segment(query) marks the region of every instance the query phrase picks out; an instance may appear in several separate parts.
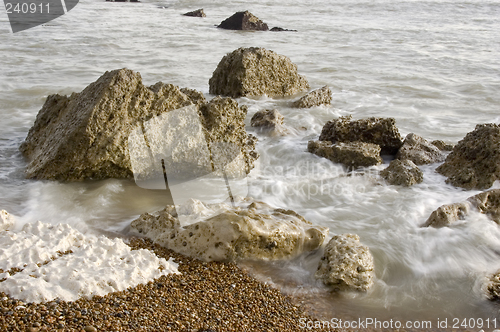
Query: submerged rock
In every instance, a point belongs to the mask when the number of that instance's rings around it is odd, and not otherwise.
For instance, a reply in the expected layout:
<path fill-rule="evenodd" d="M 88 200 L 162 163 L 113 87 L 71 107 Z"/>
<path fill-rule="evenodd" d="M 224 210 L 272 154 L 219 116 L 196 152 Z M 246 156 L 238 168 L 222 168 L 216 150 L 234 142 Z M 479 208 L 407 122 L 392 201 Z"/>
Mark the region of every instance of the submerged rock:
<path fill-rule="evenodd" d="M 286 29 L 281 27 L 274 27 L 269 31 L 276 32 L 297 32 L 297 30 L 290 29 Z"/>
<path fill-rule="evenodd" d="M 197 17 L 206 17 L 206 14 L 205 14 L 203 9 L 197 9 L 197 10 L 185 13 L 184 16 Z"/>
<path fill-rule="evenodd" d="M 250 47 L 252 48 L 240 48 L 225 56 L 221 60 L 209 81 L 209 92 L 212 94 L 228 96 L 235 98 L 245 96 L 259 96 L 263 95 L 274 96 L 289 96 L 308 89 L 309 85 L 306 79 L 298 74 L 296 65 L 287 57 L 262 48 Z"/>
<path fill-rule="evenodd" d="M 454 147 L 452 152 L 447 157 L 444 163 L 436 169 L 437 172 L 447 177 L 447 182 L 455 186 L 467 189 L 486 189 L 491 187 L 494 181 L 500 179 L 500 126 L 496 124 L 481 124 L 476 126 L 475 130 L 469 133 Z"/>
<path fill-rule="evenodd" d="M 3 231 L 13 230 L 12 229 L 15 224 L 15 220 L 13 216 L 8 213 L 7 211 L 3 210 L 1 210 L 0 213 L 0 232 Z"/>
<path fill-rule="evenodd" d="M 204 261 L 231 261 L 244 258 L 268 260 L 291 258 L 303 253 L 318 249 L 323 243 L 328 233 L 328 228 L 313 225 L 298 214 L 290 210 L 274 209 L 263 203 L 253 203 L 245 208 L 222 205 L 220 213 L 212 217 L 181 227 L 179 220 L 171 215 L 173 208 L 169 207 L 154 214 L 145 213 L 131 223 L 131 232 L 150 238 L 156 243 L 185 255 L 197 258 Z M 177 211 L 182 211 L 183 207 L 177 207 Z"/>
<path fill-rule="evenodd" d="M 259 111 L 254 114 L 251 119 L 251 127 L 258 127 L 269 132 L 274 135 L 285 134 L 286 130 L 283 126 L 284 116 L 276 109 L 271 110 L 265 110 Z"/>
<path fill-rule="evenodd" d="M 334 236 L 326 245 L 324 255 L 319 264 L 318 269 L 315 274 L 316 278 L 322 280 L 326 285 L 331 286 L 338 291 L 366 291 L 373 285 L 374 269 L 373 258 L 368 248 L 360 243 L 358 235 L 348 234 Z"/>
<path fill-rule="evenodd" d="M 380 156 L 380 148 L 378 145 L 369 143 L 357 142 L 340 143 L 334 144 L 327 141 L 308 141 L 308 151 L 317 155 L 328 159 L 336 163 L 340 163 L 346 166 L 355 168 L 360 167 L 366 167 L 381 164 L 382 160 Z"/>
<path fill-rule="evenodd" d="M 324 105 L 330 105 L 332 98 L 332 92 L 328 86 L 325 86 L 321 88 L 313 91 L 307 94 L 298 100 L 294 102 L 293 106 L 297 108 L 310 108 L 315 106 Z"/>
<path fill-rule="evenodd" d="M 269 30 L 268 25 L 259 19 L 254 15 L 248 11 L 238 12 L 234 14 L 219 24 L 218 28 L 232 30 L 254 30 L 265 31 Z"/>
<path fill-rule="evenodd" d="M 375 118 L 375 117 L 356 120 L 352 120 L 352 116 L 348 116 L 329 121 L 325 124 L 320 135 L 319 140 L 324 141 L 329 141 L 333 143 L 340 142 L 351 142 L 358 141 L 368 143 L 376 144 L 380 146 L 382 154 L 388 154 L 395 155 L 403 143 L 398 129 L 395 125 L 395 119 L 391 118 Z"/>
<path fill-rule="evenodd" d="M 410 160 L 402 160 L 394 159 L 389 165 L 389 166 L 380 173 L 383 178 L 391 185 L 400 185 L 409 187 L 415 184 L 421 183 L 423 180 L 423 174 L 421 170 Z"/>
<path fill-rule="evenodd" d="M 445 157 L 439 148 L 434 145 L 430 143 L 422 137 L 413 133 L 409 133 L 406 137 L 403 143 L 396 156 L 397 159 L 404 160 L 411 160 L 414 164 L 419 165 L 429 164 L 444 161 Z"/>

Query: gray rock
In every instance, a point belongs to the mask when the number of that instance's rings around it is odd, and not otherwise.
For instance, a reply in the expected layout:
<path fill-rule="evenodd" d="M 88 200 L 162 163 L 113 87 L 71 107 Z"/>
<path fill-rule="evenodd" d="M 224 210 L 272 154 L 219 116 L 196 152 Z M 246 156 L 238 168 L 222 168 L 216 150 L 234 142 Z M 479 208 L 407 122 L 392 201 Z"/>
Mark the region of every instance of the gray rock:
<path fill-rule="evenodd" d="M 273 96 L 289 96 L 308 89 L 309 85 L 306 79 L 297 73 L 297 66 L 291 62 L 289 58 L 263 48 L 240 48 L 227 55 L 220 61 L 209 82 L 209 93 L 227 96 L 235 98 L 245 96 L 259 96 L 264 95 Z"/>
<path fill-rule="evenodd" d="M 348 116 L 329 121 L 325 124 L 320 135 L 319 140 L 324 141 L 329 141 L 333 143 L 340 142 L 351 142 L 358 141 L 367 143 L 378 144 L 381 148 L 381 153 L 395 155 L 403 143 L 399 131 L 395 125 L 395 119 L 391 118 L 375 118 L 375 117 L 356 120 L 352 120 L 352 116 Z"/>
<path fill-rule="evenodd" d="M 432 144 L 442 151 L 452 151 L 454 147 L 454 145 L 446 142 L 442 140 L 435 140 L 430 143 Z"/>
<path fill-rule="evenodd" d="M 486 189 L 491 187 L 494 181 L 500 179 L 500 126 L 496 124 L 481 124 L 476 126 L 475 130 L 469 133 L 454 147 L 452 152 L 447 157 L 444 163 L 436 169 L 437 172 L 447 177 L 447 182 L 455 186 L 467 189 Z"/>
<path fill-rule="evenodd" d="M 218 28 L 232 30 L 254 30 L 265 31 L 269 30 L 268 25 L 259 19 L 254 15 L 248 11 L 238 12 L 234 14 L 219 24 Z"/>
<path fill-rule="evenodd" d="M 403 160 L 407 159 L 410 160 L 417 165 L 421 165 L 435 163 L 444 161 L 445 157 L 439 148 L 430 143 L 422 137 L 412 133 L 409 133 L 406 137 L 403 143 L 396 156 L 397 159 Z"/>
<path fill-rule="evenodd" d="M 331 286 L 338 291 L 366 291 L 373 285 L 374 269 L 373 258 L 367 247 L 361 244 L 357 235 L 350 234 L 336 235 L 326 244 L 324 255 L 319 264 L 318 269 L 315 274 L 316 278 L 322 280 L 326 285 Z"/>
<path fill-rule="evenodd" d="M 353 142 L 332 144 L 331 142 L 325 141 L 308 141 L 308 151 L 317 155 L 328 159 L 336 163 L 341 163 L 348 167 L 358 168 L 359 167 L 366 167 L 381 164 L 382 160 L 380 156 L 380 147 L 375 144 L 359 142 Z"/>
<path fill-rule="evenodd" d="M 188 12 L 182 15 L 185 15 L 183 16 L 198 17 L 206 17 L 206 14 L 205 14 L 203 9 L 196 9 L 198 10 Z"/>
<path fill-rule="evenodd" d="M 423 174 L 416 164 L 410 160 L 404 160 L 394 159 L 389 165 L 389 166 L 380 173 L 381 175 L 389 184 L 394 185 L 411 186 L 415 184 L 421 183 L 423 180 Z"/>
<path fill-rule="evenodd" d="M 324 105 L 330 105 L 332 98 L 332 93 L 328 85 L 321 88 L 313 91 L 307 94 L 298 100 L 294 102 L 293 106 L 297 108 L 310 108 L 315 106 Z"/>
<path fill-rule="evenodd" d="M 259 111 L 254 114 L 251 119 L 251 127 L 258 127 L 263 130 L 268 131 L 272 133 L 277 135 L 286 133 L 286 129 L 283 126 L 284 117 L 278 110 L 275 109 L 271 110 L 265 110 Z"/>
<path fill-rule="evenodd" d="M 287 29 L 280 27 L 274 27 L 269 31 L 276 32 L 297 32 L 297 30 L 291 29 Z"/>
<path fill-rule="evenodd" d="M 13 230 L 12 229 L 15 224 L 15 220 L 13 216 L 8 213 L 7 211 L 3 210 L 1 210 L 0 213 L 0 232 L 3 231 Z"/>

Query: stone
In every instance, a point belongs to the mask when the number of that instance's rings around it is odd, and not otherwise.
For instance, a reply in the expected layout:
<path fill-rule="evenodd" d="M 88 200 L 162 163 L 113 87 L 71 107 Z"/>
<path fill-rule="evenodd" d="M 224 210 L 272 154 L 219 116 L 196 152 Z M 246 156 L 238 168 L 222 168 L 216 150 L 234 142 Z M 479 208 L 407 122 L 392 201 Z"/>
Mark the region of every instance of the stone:
<path fill-rule="evenodd" d="M 439 148 L 434 145 L 430 143 L 422 137 L 413 133 L 409 133 L 406 137 L 396 156 L 397 159 L 404 160 L 410 160 L 416 165 L 421 165 L 435 163 L 444 161 L 445 157 Z"/>
<path fill-rule="evenodd" d="M 391 185 L 399 185 L 408 187 L 423 182 L 423 174 L 416 164 L 410 160 L 404 160 L 394 159 L 389 165 L 389 166 L 380 173 L 383 178 Z"/>
<path fill-rule="evenodd" d="M 454 147 L 454 145 L 446 142 L 442 140 L 435 140 L 430 143 L 432 144 L 442 151 L 452 151 Z"/>
<path fill-rule="evenodd" d="M 325 248 L 324 254 L 320 261 L 318 268 L 315 274 L 316 278 L 322 280 L 324 284 L 332 287 L 337 291 L 366 291 L 373 285 L 374 269 L 373 257 L 368 248 L 360 243 L 359 236 L 354 234 L 335 235 L 328 243 Z"/>
<path fill-rule="evenodd" d="M 3 231 L 5 231 L 12 230 L 15 224 L 15 218 L 5 210 L 1 210 L 0 213 L 0 232 Z"/>
<path fill-rule="evenodd" d="M 328 233 L 328 229 L 320 226 L 315 226 L 293 211 L 281 209 L 274 209 L 264 203 L 258 202 L 244 207 L 234 207 L 224 204 L 221 208 L 220 213 L 207 219 L 203 219 L 182 227 L 178 219 L 172 216 L 173 207 L 169 206 L 154 214 L 145 213 L 131 223 L 131 233 L 148 237 L 156 243 L 182 254 L 205 261 L 232 261 L 240 259 L 255 259 L 266 260 L 287 259 L 318 249 L 323 243 Z M 183 211 L 182 207 L 176 207 L 176 211 Z"/>
<path fill-rule="evenodd" d="M 297 32 L 297 30 L 290 29 L 286 29 L 281 27 L 274 27 L 269 31 L 276 32 Z"/>
<path fill-rule="evenodd" d="M 490 124 L 478 124 L 473 131 L 468 133 L 453 149 L 447 157 L 444 163 L 436 169 L 437 172 L 447 177 L 446 182 L 458 187 L 469 189 L 477 189 L 481 190 L 490 188 L 496 180 L 500 179 L 500 125 L 490 123 Z"/>
<path fill-rule="evenodd" d="M 381 154 L 396 155 L 399 149 L 403 144 L 398 128 L 396 127 L 394 118 L 376 118 L 374 117 L 356 120 L 352 120 L 352 116 L 346 116 L 327 122 L 322 129 L 319 140 L 324 141 L 329 141 L 333 143 L 340 142 L 351 142 L 358 141 L 367 143 L 378 144 L 381 148 Z"/>
<path fill-rule="evenodd" d="M 315 106 L 326 105 L 330 105 L 332 98 L 332 92 L 328 86 L 323 87 L 310 92 L 293 103 L 293 107 L 300 108 L 310 108 Z"/>
<path fill-rule="evenodd" d="M 286 133 L 286 130 L 283 125 L 284 117 L 276 108 L 272 110 L 265 110 L 259 111 L 254 114 L 251 119 L 251 126 L 260 128 L 263 130 L 271 132 L 273 134 L 277 135 Z"/>
<path fill-rule="evenodd" d="M 493 189 L 480 193 L 469 198 L 466 200 L 469 202 L 481 213 L 485 214 L 492 220 L 499 224 L 500 224 L 500 189 Z"/>
<path fill-rule="evenodd" d="M 494 273 L 487 277 L 487 281 L 483 288 L 488 299 L 492 301 L 499 301 L 500 299 L 500 271 L 498 271 Z"/>
<path fill-rule="evenodd" d="M 206 17 L 206 14 L 205 14 L 203 9 L 196 9 L 198 10 L 188 12 L 182 15 L 185 15 L 183 16 L 198 17 Z"/>
<path fill-rule="evenodd" d="M 209 81 L 209 91 L 211 94 L 229 96 L 234 98 L 246 96 L 258 96 L 267 95 L 272 97 L 279 96 L 288 96 L 307 90 L 309 85 L 306 79 L 298 74 L 296 65 L 287 57 L 262 48 L 249 47 L 251 48 L 240 48 L 227 55 L 222 58 Z"/>
<path fill-rule="evenodd" d="M 375 165 L 381 164 L 382 160 L 380 156 L 380 147 L 375 144 L 360 142 L 351 142 L 334 144 L 327 141 L 308 141 L 308 151 L 317 155 L 328 159 L 335 163 L 339 163 L 343 164 L 349 168 L 367 167 Z"/>
<path fill-rule="evenodd" d="M 238 12 L 232 15 L 232 16 L 221 22 L 218 28 L 232 30 L 254 30 L 265 31 L 269 30 L 268 25 L 259 19 L 254 15 L 248 11 Z"/>

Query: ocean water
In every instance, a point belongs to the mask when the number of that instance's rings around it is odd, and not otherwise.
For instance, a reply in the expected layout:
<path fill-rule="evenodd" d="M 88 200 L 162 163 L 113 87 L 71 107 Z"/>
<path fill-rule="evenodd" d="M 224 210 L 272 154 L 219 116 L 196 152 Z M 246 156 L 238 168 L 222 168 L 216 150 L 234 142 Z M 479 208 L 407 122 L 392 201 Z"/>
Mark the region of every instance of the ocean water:
<path fill-rule="evenodd" d="M 140 188 L 130 181 L 110 180 L 95 182 L 65 183 L 26 180 L 23 173 L 26 163 L 17 151 L 48 94 L 79 92 L 106 71 L 125 67 L 140 72 L 146 85 L 161 81 L 200 90 L 208 96 L 208 82 L 221 57 L 239 47 L 260 46 L 289 57 L 315 89 L 327 84 L 333 91 L 332 106 L 306 110 L 289 108 L 292 98 L 240 98 L 237 102 L 248 106 L 247 130 L 259 137 L 257 148 L 261 156 L 257 166 L 249 175 L 250 196 L 276 206 L 295 210 L 315 224 L 328 226 L 331 234 L 357 233 L 374 255 L 376 278 L 375 286 L 365 294 L 332 294 L 313 278 L 320 253 L 306 255 L 290 261 L 267 263 L 245 262 L 253 274 L 303 299 L 324 317 L 373 317 L 411 320 L 426 319 L 500 318 L 498 305 L 487 301 L 481 290 L 486 275 L 500 268 L 500 227 L 482 215 L 474 214 L 450 228 L 420 228 L 430 213 L 441 205 L 462 200 L 477 193 L 450 186 L 434 171 L 437 165 L 422 166 L 424 183 L 408 188 L 385 185 L 376 174 L 387 165 L 372 167 L 364 174 L 348 177 L 342 167 L 305 152 L 308 140 L 317 139 L 324 122 L 342 115 L 394 117 L 402 136 L 412 132 L 431 140 L 439 139 L 455 144 L 479 123 L 500 122 L 500 5 L 498 1 L 391 0 L 363 1 L 348 0 L 328 1 L 281 0 L 267 1 L 144 1 L 140 3 L 117 3 L 83 0 L 68 14 L 41 26 L 12 35 L 4 10 L 0 12 L 0 206 L 18 217 L 19 225 L 38 220 L 55 224 L 65 222 L 79 229 L 111 234 L 123 234 L 129 223 L 141 213 L 160 209 L 165 203 L 165 193 Z M 249 10 L 270 25 L 299 30 L 295 32 L 245 32 L 218 30 L 215 25 L 239 10 Z M 268 137 L 249 127 L 249 120 L 256 111 L 276 107 L 284 116 L 289 135 L 281 137 Z M 208 16 L 202 19 L 180 16 L 185 12 L 203 7 Z"/>

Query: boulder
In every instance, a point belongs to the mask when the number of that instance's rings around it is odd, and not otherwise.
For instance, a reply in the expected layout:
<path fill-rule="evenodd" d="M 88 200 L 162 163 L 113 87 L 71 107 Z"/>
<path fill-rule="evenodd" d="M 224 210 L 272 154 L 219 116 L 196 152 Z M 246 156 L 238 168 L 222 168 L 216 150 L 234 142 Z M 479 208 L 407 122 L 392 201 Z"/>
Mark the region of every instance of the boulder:
<path fill-rule="evenodd" d="M 131 229 L 132 233 L 150 238 L 156 243 L 180 253 L 205 261 L 231 261 L 245 258 L 266 260 L 285 259 L 294 257 L 302 253 L 318 249 L 323 243 L 328 233 L 328 228 L 315 226 L 293 211 L 281 209 L 274 209 L 261 202 L 255 202 L 245 207 L 234 207 L 221 203 L 217 207 L 221 212 L 212 217 L 194 222 L 181 228 L 178 218 L 172 216 L 173 207 L 169 206 L 154 214 L 145 213 L 131 223 Z M 202 216 L 207 213 L 201 211 L 204 207 L 210 209 L 214 205 L 205 205 L 197 200 L 195 204 L 198 215 Z M 185 210 L 194 211 L 177 206 L 176 210 L 181 214 Z"/>
<path fill-rule="evenodd" d="M 188 12 L 182 15 L 185 15 L 183 16 L 198 17 L 206 17 L 206 14 L 205 14 L 203 9 L 196 9 L 198 10 Z"/>
<path fill-rule="evenodd" d="M 337 291 L 366 291 L 373 285 L 374 269 L 373 258 L 368 248 L 360 243 L 358 235 L 348 234 L 334 236 L 325 247 L 325 251 L 315 274 L 316 278 L 322 280 L 324 284 L 332 287 Z"/>
<path fill-rule="evenodd" d="M 444 161 L 445 157 L 439 148 L 434 145 L 430 143 L 422 137 L 413 133 L 409 133 L 406 137 L 403 143 L 396 156 L 397 159 L 404 160 L 411 160 L 414 164 L 419 165 L 429 164 Z"/>
<path fill-rule="evenodd" d="M 254 114 L 251 119 L 251 126 L 260 128 L 263 130 L 271 132 L 273 134 L 283 134 L 287 131 L 283 126 L 284 117 L 278 110 L 274 109 L 272 110 L 265 110 L 259 111 Z"/>
<path fill-rule="evenodd" d="M 322 129 L 319 140 L 324 141 L 329 141 L 333 143 L 340 142 L 351 142 L 358 141 L 368 143 L 376 144 L 380 146 L 382 154 L 386 154 L 395 155 L 403 143 L 398 129 L 395 125 L 395 119 L 391 118 L 376 118 L 374 117 L 356 120 L 352 120 L 352 116 L 346 116 L 327 122 Z"/>
<path fill-rule="evenodd" d="M 8 213 L 7 211 L 3 210 L 1 210 L 0 213 L 0 232 L 5 231 L 12 230 L 15 224 L 15 220 L 13 216 Z"/>
<path fill-rule="evenodd" d="M 500 225 L 500 189 L 493 189 L 480 193 L 469 198 L 466 200 L 469 202 L 477 209 L 482 213 L 487 215 L 491 219 Z"/>
<path fill-rule="evenodd" d="M 389 165 L 389 166 L 380 173 L 383 178 L 391 185 L 400 185 L 408 187 L 423 182 L 423 174 L 421 170 L 410 160 L 402 160 L 394 159 Z"/>
<path fill-rule="evenodd" d="M 321 87 L 322 88 L 312 91 L 293 103 L 293 106 L 297 108 L 310 108 L 315 106 L 326 105 L 330 105 L 332 98 L 332 92 L 328 86 Z"/>
<path fill-rule="evenodd" d="M 209 92 L 212 94 L 228 96 L 235 98 L 246 96 L 259 96 L 264 95 L 273 96 L 289 96 L 306 90 L 310 87 L 307 81 L 303 76 L 298 75 L 297 66 L 287 57 L 262 48 L 250 47 L 252 48 L 240 48 L 225 56 L 221 60 L 209 81 Z"/>
<path fill-rule="evenodd" d="M 268 25 L 259 19 L 247 10 L 243 12 L 238 12 L 232 15 L 232 16 L 221 22 L 218 28 L 232 30 L 254 30 L 265 31 L 269 30 Z"/>
<path fill-rule="evenodd" d="M 446 142 L 442 140 L 435 140 L 430 143 L 435 146 L 440 150 L 443 151 L 452 151 L 454 147 L 454 145 Z"/>
<path fill-rule="evenodd" d="M 207 104 L 202 94 L 191 89 L 180 89 L 173 85 L 159 82 L 150 87 L 143 86 L 140 74 L 127 69 L 120 69 L 106 73 L 79 93 L 74 93 L 70 96 L 52 95 L 48 97 L 20 149 L 29 162 L 26 172 L 28 178 L 73 181 L 88 179 L 123 178 L 133 178 L 128 145 L 128 139 L 132 130 L 143 125 L 148 120 L 170 111 L 189 105 L 198 105 L 201 110 L 205 110 L 204 115 L 200 114 L 200 121 L 204 124 L 209 144 L 217 140 L 235 142 L 241 149 L 246 158 L 246 169 L 250 170 L 257 155 L 253 149 L 254 139 L 246 134 L 243 121 L 246 115 L 246 107 L 239 108 L 235 100 L 215 100 Z M 226 114 L 224 120 L 215 119 L 221 113 Z M 216 129 L 212 128 L 212 123 L 217 123 Z M 205 111 L 217 107 L 217 111 Z"/>
<path fill-rule="evenodd" d="M 378 145 L 369 143 L 357 142 L 340 143 L 334 144 L 327 141 L 308 141 L 308 151 L 317 155 L 328 159 L 336 163 L 340 163 L 350 168 L 365 167 L 381 164 L 382 160 L 380 156 L 380 148 Z"/>
<path fill-rule="evenodd" d="M 447 177 L 447 182 L 455 186 L 467 189 L 486 189 L 491 187 L 494 181 L 500 179 L 500 126 L 496 124 L 481 124 L 476 126 L 475 130 L 469 133 L 454 147 L 452 151 L 447 157 L 444 163 L 436 169 L 437 172 Z"/>

